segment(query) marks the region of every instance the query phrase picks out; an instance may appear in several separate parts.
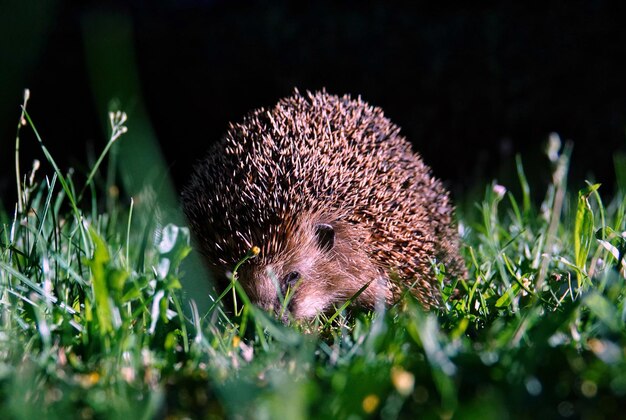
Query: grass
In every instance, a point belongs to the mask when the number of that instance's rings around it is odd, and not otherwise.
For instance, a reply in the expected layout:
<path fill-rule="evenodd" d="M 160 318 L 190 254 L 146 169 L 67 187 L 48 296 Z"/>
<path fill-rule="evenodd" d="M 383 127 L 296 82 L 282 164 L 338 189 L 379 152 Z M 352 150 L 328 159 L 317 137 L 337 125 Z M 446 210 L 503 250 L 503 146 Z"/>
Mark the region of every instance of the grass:
<path fill-rule="evenodd" d="M 469 277 L 441 286 L 446 308 L 437 312 L 424 312 L 410 295 L 393 307 L 371 312 L 348 312 L 340 308 L 334 316 L 308 325 L 282 325 L 251 305 L 236 283 L 232 290 L 239 304 L 234 313 L 218 299 L 201 313 L 195 301 L 208 300 L 209 296 L 187 296 L 182 286 L 191 249 L 187 227 L 167 223 L 158 209 L 156 195 L 148 190 L 128 201 L 117 195 L 114 177 L 99 174 L 110 147 L 123 139 L 125 114 L 111 114 L 111 140 L 85 176 L 60 170 L 48 152 L 29 115 L 25 112 L 19 128 L 34 130 L 45 157 L 54 169 L 53 174 L 17 173 L 18 203 L 12 215 L 3 214 L 0 230 L 0 402 L 4 418 L 68 417 L 83 418 L 413 418 L 617 418 L 626 403 L 626 308 L 624 304 L 626 194 L 620 188 L 609 201 L 602 202 L 599 185 L 591 184 L 579 191 L 567 191 L 567 172 L 571 150 L 552 136 L 548 156 L 554 174 L 540 206 L 534 206 L 520 159 L 517 166 L 519 186 L 488 185 L 483 198 L 459 214 Z M 432 268 L 443 278 L 446 269 L 434 263 Z M 507 191 L 519 187 L 520 197 Z"/>

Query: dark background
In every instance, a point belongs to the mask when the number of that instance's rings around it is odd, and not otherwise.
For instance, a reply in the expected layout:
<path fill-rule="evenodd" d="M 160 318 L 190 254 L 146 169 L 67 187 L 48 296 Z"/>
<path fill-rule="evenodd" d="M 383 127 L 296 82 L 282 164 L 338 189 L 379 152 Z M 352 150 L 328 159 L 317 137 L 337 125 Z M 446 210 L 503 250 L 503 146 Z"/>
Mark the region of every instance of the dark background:
<path fill-rule="evenodd" d="M 33 95 L 28 108 L 45 142 L 63 169 L 72 166 L 84 171 L 87 154 L 99 153 L 106 141 L 106 109 L 115 98 L 132 119 L 142 119 L 162 148 L 165 163 L 178 189 L 183 184 L 192 164 L 226 129 L 228 121 L 240 119 L 247 110 L 271 105 L 297 87 L 301 90 L 326 88 L 329 92 L 359 94 L 367 101 L 382 108 L 458 196 L 493 178 L 513 183 L 515 154 L 521 153 L 531 182 L 542 182 L 549 178 L 549 164 L 542 151 L 548 134 L 553 131 L 575 143 L 570 180 L 577 185 L 589 178 L 604 183 L 604 193 L 611 192 L 615 182 L 613 155 L 626 148 L 626 23 L 623 3 L 616 1 L 544 1 L 533 7 L 523 2 L 461 2 L 440 6 L 411 2 L 323 2 L 186 1 L 78 2 L 58 0 L 31 5 L 20 2 L 0 7 L 0 193 L 6 205 L 14 197 L 14 140 L 23 88 L 28 87 Z M 42 157 L 33 136 L 25 132 L 22 141 L 21 163 L 27 170 L 33 157 Z M 132 129 L 123 141 L 134 142 Z M 135 152 L 131 159 L 145 159 L 144 154 Z"/>

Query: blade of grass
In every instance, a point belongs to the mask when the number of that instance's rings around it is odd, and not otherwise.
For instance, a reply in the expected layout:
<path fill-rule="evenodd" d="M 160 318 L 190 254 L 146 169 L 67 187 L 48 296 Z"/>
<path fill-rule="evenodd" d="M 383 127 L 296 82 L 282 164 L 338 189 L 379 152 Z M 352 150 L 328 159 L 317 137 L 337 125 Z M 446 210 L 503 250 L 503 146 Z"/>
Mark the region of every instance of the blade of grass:
<path fill-rule="evenodd" d="M 76 219 L 79 221 L 83 220 L 81 213 L 77 206 L 77 203 L 69 184 L 55 161 L 44 144 L 30 116 L 24 107 L 22 107 L 24 115 L 35 135 L 46 158 L 53 167 L 58 178 L 69 200 Z M 82 223 L 79 223 L 84 249 L 86 251 L 90 249 L 88 240 L 88 236 Z"/>
<path fill-rule="evenodd" d="M 22 107 L 22 111 L 18 122 L 16 135 L 15 148 L 15 169 L 17 189 L 17 209 L 19 214 L 23 213 L 24 209 L 23 207 L 24 203 L 24 199 L 21 186 L 21 180 L 20 161 L 19 157 L 20 143 L 20 139 L 19 135 L 22 126 L 26 125 L 24 117 L 27 104 L 30 97 L 30 93 L 29 89 L 25 89 L 24 94 Z"/>

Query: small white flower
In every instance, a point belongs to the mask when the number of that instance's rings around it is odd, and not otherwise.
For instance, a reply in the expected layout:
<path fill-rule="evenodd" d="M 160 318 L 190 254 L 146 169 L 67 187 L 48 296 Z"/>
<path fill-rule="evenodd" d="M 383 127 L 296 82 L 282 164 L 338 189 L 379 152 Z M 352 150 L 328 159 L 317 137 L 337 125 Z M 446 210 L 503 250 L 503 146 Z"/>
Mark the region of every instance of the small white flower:
<path fill-rule="evenodd" d="M 547 150 L 546 150 L 548 157 L 551 162 L 556 162 L 559 157 L 559 151 L 561 147 L 561 140 L 559 134 L 552 132 L 554 133 L 550 133 L 548 141 Z"/>
<path fill-rule="evenodd" d="M 504 186 L 499 184 L 495 184 L 493 187 L 493 191 L 497 196 L 500 199 L 504 196 L 507 191 L 506 187 Z"/>

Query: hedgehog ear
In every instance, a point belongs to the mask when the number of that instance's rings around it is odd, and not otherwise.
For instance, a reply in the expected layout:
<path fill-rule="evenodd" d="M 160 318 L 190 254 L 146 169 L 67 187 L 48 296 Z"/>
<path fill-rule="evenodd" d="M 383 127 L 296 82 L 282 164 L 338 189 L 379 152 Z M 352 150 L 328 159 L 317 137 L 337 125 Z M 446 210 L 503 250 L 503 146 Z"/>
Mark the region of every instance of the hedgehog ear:
<path fill-rule="evenodd" d="M 335 239 L 335 232 L 333 227 L 329 224 L 324 223 L 320 223 L 315 226 L 316 231 L 315 232 L 318 244 L 320 248 L 325 251 L 329 251 L 333 248 Z"/>

